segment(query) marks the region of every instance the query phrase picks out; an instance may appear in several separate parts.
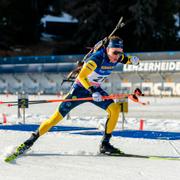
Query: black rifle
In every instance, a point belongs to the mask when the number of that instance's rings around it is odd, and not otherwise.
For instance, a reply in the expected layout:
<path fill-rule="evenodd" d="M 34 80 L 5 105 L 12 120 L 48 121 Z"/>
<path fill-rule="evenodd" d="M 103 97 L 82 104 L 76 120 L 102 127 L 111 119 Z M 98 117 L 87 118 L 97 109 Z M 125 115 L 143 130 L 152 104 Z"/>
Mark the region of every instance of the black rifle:
<path fill-rule="evenodd" d="M 104 38 L 104 39 L 100 41 L 92 48 L 91 49 L 84 57 L 81 61 L 78 61 L 77 66 L 75 69 L 68 74 L 67 79 L 63 80 L 63 81 L 61 84 L 62 85 L 63 83 L 63 82 L 69 82 L 67 81 L 71 82 L 77 77 L 84 63 L 84 62 L 91 53 L 98 50 L 102 47 L 106 45 L 109 40 L 119 28 L 121 28 L 125 26 L 125 23 L 121 22 L 123 21 L 123 17 L 121 17 L 118 22 L 116 26 L 109 36 Z"/>

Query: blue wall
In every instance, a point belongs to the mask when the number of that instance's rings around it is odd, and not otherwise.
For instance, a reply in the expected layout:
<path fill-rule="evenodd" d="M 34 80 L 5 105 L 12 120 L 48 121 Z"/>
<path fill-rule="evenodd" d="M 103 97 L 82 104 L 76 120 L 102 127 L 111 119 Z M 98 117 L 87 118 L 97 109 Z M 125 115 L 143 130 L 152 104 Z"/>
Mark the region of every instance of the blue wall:
<path fill-rule="evenodd" d="M 0 57 L 0 65 L 5 64 L 31 64 L 48 63 L 59 63 L 72 62 L 76 62 L 76 61 L 81 59 L 85 56 L 83 55 L 62 55 L 60 56 L 25 56 L 9 57 Z"/>
<path fill-rule="evenodd" d="M 61 63 L 57 64 L 53 63 L 55 64 L 26 64 L 18 65 L 20 64 L 12 65 L 14 64 L 8 65 L 1 65 L 0 68 L 0 73 L 34 73 L 47 72 L 51 73 L 62 72 L 68 72 L 75 68 L 75 63 Z"/>

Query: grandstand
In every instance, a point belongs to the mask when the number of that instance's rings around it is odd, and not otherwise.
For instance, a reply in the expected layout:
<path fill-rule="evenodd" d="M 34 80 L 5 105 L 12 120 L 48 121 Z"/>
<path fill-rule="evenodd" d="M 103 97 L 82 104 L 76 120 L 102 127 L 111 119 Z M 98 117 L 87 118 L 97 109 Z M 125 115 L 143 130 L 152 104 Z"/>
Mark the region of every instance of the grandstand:
<path fill-rule="evenodd" d="M 60 73 L 34 73 L 15 73 L 1 74 L 0 83 L 0 93 L 2 94 L 7 93 L 14 94 L 21 93 L 36 94 L 40 93 L 41 94 L 56 94 L 61 91 L 66 92 L 70 89 L 71 84 L 69 83 L 64 84 L 61 88 L 61 84 L 63 80 L 63 79 L 66 75 L 65 74 L 60 72 Z"/>
<path fill-rule="evenodd" d="M 38 93 L 45 94 L 56 94 L 62 92 L 66 93 L 70 89 L 72 82 L 65 82 L 62 86 L 61 84 L 63 80 L 66 76 L 75 66 L 75 62 L 83 58 L 83 55 L 67 55 L 65 56 L 44 56 L 8 57 L 0 58 L 0 93 L 10 93 L 15 94 L 19 93 L 38 94 Z M 141 61 L 140 66 L 136 67 L 124 65 L 119 65 L 115 70 L 111 76 L 107 79 L 103 85 L 103 88 L 110 93 L 131 93 L 133 89 L 138 87 L 142 89 L 145 94 L 151 96 L 180 96 L 180 81 L 179 77 L 180 73 L 180 52 L 164 52 L 152 53 L 146 52 L 148 53 L 128 53 L 140 57 Z"/>

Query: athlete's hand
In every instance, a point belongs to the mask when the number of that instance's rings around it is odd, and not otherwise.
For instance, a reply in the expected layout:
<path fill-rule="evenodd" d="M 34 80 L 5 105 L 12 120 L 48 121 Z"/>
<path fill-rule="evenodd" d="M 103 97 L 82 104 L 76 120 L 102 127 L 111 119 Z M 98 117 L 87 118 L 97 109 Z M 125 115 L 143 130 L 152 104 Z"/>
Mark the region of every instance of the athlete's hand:
<path fill-rule="evenodd" d="M 130 59 L 130 60 L 133 66 L 134 65 L 139 65 L 139 61 L 140 61 L 138 57 L 134 56 L 133 55 Z"/>
<path fill-rule="evenodd" d="M 102 95 L 96 90 L 96 87 L 95 89 L 92 85 L 88 90 L 92 95 L 93 100 L 97 102 L 99 102 L 103 101 Z"/>
<path fill-rule="evenodd" d="M 94 92 L 92 95 L 93 100 L 97 102 L 99 102 L 103 101 L 102 96 L 99 92 Z"/>

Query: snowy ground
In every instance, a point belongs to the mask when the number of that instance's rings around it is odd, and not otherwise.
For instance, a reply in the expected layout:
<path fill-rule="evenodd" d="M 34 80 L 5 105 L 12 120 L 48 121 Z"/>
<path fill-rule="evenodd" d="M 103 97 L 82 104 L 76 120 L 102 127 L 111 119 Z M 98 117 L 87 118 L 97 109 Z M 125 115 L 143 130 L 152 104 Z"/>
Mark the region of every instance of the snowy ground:
<path fill-rule="evenodd" d="M 180 161 L 142 159 L 117 157 L 106 157 L 98 156 L 98 147 L 102 136 L 89 136 L 70 134 L 68 131 L 64 132 L 50 132 L 40 138 L 34 145 L 31 151 L 25 156 L 16 160 L 14 164 L 8 164 L 3 162 L 3 157 L 15 146 L 20 144 L 30 136 L 30 132 L 4 130 L 0 130 L 0 180 L 76 180 L 127 180 L 179 180 L 180 174 Z M 173 132 L 180 132 L 180 112 L 179 110 L 180 98 L 145 98 L 144 101 L 150 101 L 150 106 L 143 106 L 130 102 L 129 112 L 126 117 L 127 122 L 124 129 L 138 130 L 140 118 L 145 121 L 144 130 L 157 130 Z M 161 140 L 125 138 L 119 137 L 113 137 L 112 142 L 114 145 L 127 153 L 131 153 L 143 155 L 180 156 L 180 140 Z M 61 123 L 62 125 L 92 127 L 98 127 L 102 128 L 106 118 L 106 113 L 95 107 L 89 104 L 84 104 L 71 112 L 71 119 L 65 120 Z M 58 104 L 54 104 L 34 105 L 27 110 L 26 123 L 39 123 L 53 113 Z M 17 119 L 17 108 L 8 108 L 1 104 L 0 113 L 5 113 L 9 124 L 13 124 L 22 121 Z M 5 97 L 1 95 L 0 100 L 6 100 L 10 101 L 16 98 L 13 96 Z M 53 99 L 58 97 L 31 97 L 31 99 L 42 99 L 46 98 Z M 116 128 L 121 129 L 121 122 Z M 0 122 L 3 122 L 2 118 L 0 118 Z"/>

